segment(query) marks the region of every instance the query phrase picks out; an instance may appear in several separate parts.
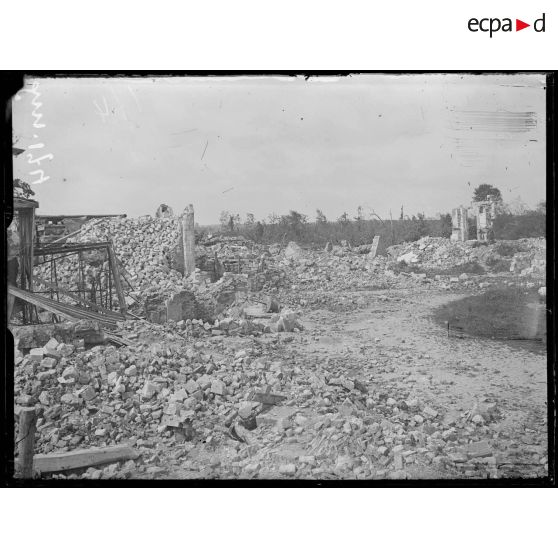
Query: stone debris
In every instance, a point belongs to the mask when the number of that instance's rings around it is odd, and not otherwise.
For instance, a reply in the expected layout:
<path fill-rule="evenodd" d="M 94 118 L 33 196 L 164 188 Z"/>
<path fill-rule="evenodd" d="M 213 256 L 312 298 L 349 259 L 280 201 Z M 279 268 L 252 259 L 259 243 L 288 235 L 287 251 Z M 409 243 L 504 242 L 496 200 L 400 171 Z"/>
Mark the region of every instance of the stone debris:
<path fill-rule="evenodd" d="M 423 414 L 427 415 L 430 418 L 435 418 L 438 416 L 438 412 L 430 407 L 427 406 L 422 410 Z"/>
<path fill-rule="evenodd" d="M 427 352 L 402 335 L 387 339 L 373 324 L 399 304 L 415 305 L 414 293 L 428 293 L 435 289 L 460 292 L 488 288 L 503 276 L 508 280 L 538 282 L 540 296 L 546 296 L 543 271 L 544 241 L 537 239 L 490 243 L 425 237 L 414 242 L 392 247 L 370 258 L 371 247 L 328 243 L 324 250 L 302 249 L 298 244 L 258 246 L 242 239 L 207 238 L 198 245 L 199 257 L 221 262 L 220 278 L 212 282 L 200 281 L 201 270 L 186 278 L 180 272 L 178 219 L 162 210 L 157 218 L 109 219 L 85 228 L 76 241 L 112 239 L 130 284 L 128 294 L 141 302 L 150 319 L 118 323 L 117 332 L 131 346 L 113 347 L 94 323 L 15 327 L 15 407 L 34 405 L 39 411 L 36 452 L 48 454 L 126 444 L 142 455 L 137 459 L 71 473 L 63 478 L 328 478 L 410 478 L 422 471 L 439 478 L 509 476 L 528 470 L 540 475 L 547 465 L 546 447 L 538 434 L 540 415 L 529 417 L 532 432 L 518 431 L 520 425 L 502 426 L 513 410 L 493 393 L 475 406 L 450 407 L 439 400 L 462 375 L 477 373 L 473 366 L 450 372 L 444 384 L 432 374 L 433 362 Z M 436 271 L 476 262 L 487 274 L 459 270 L 447 276 Z M 361 334 L 359 348 L 339 343 L 336 337 Z M 71 283 L 74 269 L 60 265 L 60 281 Z M 521 435 L 530 450 L 512 454 Z M 371 325 L 364 335 L 360 313 L 364 309 Z M 323 324 L 332 312 L 336 323 Z M 497 263 L 503 271 L 490 273 Z"/>
<path fill-rule="evenodd" d="M 224 382 L 220 380 L 214 380 L 211 384 L 210 390 L 212 394 L 218 395 L 222 396 L 227 394 L 227 390 L 226 386 Z"/>
<path fill-rule="evenodd" d="M 296 472 L 296 465 L 291 463 L 292 464 L 286 464 L 280 465 L 279 469 L 279 473 L 283 475 L 292 476 L 294 476 Z"/>
<path fill-rule="evenodd" d="M 464 453 L 470 457 L 474 458 L 485 457 L 489 457 L 493 455 L 492 449 L 490 447 L 487 441 L 484 440 L 479 442 L 469 444 L 469 445 L 464 448 Z"/>
<path fill-rule="evenodd" d="M 412 252 L 408 252 L 410 253 L 407 253 L 397 257 L 397 261 L 399 262 L 403 262 L 406 264 L 418 263 L 419 259 L 417 255 Z"/>
<path fill-rule="evenodd" d="M 102 241 L 112 239 L 118 259 L 124 269 L 127 300 L 132 311 L 158 323 L 200 318 L 206 321 L 229 316 L 221 314 L 237 302 L 241 291 L 265 292 L 273 296 L 282 289 L 281 304 L 288 306 L 297 296 L 297 291 L 315 286 L 304 306 L 330 306 L 334 300 L 339 309 L 358 305 L 358 300 L 338 296 L 338 291 L 369 286 L 372 276 L 376 286 L 388 288 L 419 283 L 423 285 L 460 291 L 464 285 L 477 288 L 486 276 L 462 271 L 450 277 L 441 273 L 431 277 L 425 272 L 467 265 L 476 265 L 487 274 L 504 268 L 512 275 L 544 285 L 545 279 L 546 246 L 544 239 L 522 239 L 515 241 L 478 241 L 454 242 L 449 239 L 425 237 L 414 242 L 391 246 L 381 255 L 370 258 L 371 244 L 353 248 L 346 241 L 336 245 L 329 243 L 325 250 L 305 250 L 293 241 L 283 248 L 279 245 L 263 247 L 240 237 L 207 236 L 199 241 L 196 248 L 197 272 L 188 277 L 182 276 L 180 219 L 176 217 L 155 218 L 147 216 L 139 218 L 114 218 L 88 224 L 75 236 L 71 238 L 70 242 Z M 60 287 L 70 287 L 77 271 L 77 262 L 62 260 L 57 267 Z M 266 325 L 288 333 L 292 324 L 283 317 Z M 49 270 L 38 265 L 36 274 L 49 281 Z M 86 264 L 86 273 L 95 269 L 95 260 Z M 220 335 L 224 329 L 216 328 L 214 335 Z M 235 322 L 234 328 L 244 327 Z"/>
<path fill-rule="evenodd" d="M 304 252 L 297 243 L 290 241 L 284 251 L 284 257 L 288 259 L 293 260 L 300 259 L 304 257 Z"/>

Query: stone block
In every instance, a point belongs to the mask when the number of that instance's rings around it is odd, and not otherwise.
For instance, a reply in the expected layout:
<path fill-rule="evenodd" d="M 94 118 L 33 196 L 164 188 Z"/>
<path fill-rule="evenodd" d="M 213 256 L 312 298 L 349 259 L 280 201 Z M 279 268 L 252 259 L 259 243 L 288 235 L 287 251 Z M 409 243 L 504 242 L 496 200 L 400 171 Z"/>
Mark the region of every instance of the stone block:
<path fill-rule="evenodd" d="M 92 386 L 88 385 L 82 389 L 77 392 L 77 395 L 86 401 L 89 401 L 93 399 L 97 396 L 97 394 L 95 390 Z"/>
<path fill-rule="evenodd" d="M 41 360 L 40 366 L 43 368 L 47 369 L 51 369 L 56 367 L 57 361 L 55 358 L 50 357 L 46 357 Z"/>
<path fill-rule="evenodd" d="M 280 465 L 279 469 L 279 473 L 284 475 L 291 476 L 295 475 L 296 473 L 296 465 L 291 463 L 289 464 L 284 464 Z"/>
<path fill-rule="evenodd" d="M 224 382 L 220 380 L 213 380 L 210 387 L 211 393 L 222 396 L 227 394 L 226 386 Z"/>
<path fill-rule="evenodd" d="M 30 360 L 38 361 L 38 362 L 42 361 L 44 357 L 45 351 L 43 347 L 39 347 L 41 348 L 33 348 L 29 351 L 29 355 L 28 355 Z"/>
<path fill-rule="evenodd" d="M 50 338 L 48 342 L 44 345 L 44 349 L 47 351 L 52 351 L 56 350 L 60 343 L 54 338 Z"/>
<path fill-rule="evenodd" d="M 276 426 L 286 420 L 289 420 L 296 414 L 297 410 L 296 408 L 284 406 L 276 406 L 269 410 L 268 412 L 259 414 L 256 418 L 257 426 L 267 425 Z"/>
<path fill-rule="evenodd" d="M 142 389 L 141 393 L 142 399 L 147 400 L 151 399 L 157 392 L 157 388 L 156 384 L 150 381 L 146 381 Z"/>
<path fill-rule="evenodd" d="M 472 458 L 489 457 L 493 455 L 492 449 L 486 440 L 477 442 L 466 445 L 464 450 L 467 455 Z"/>
<path fill-rule="evenodd" d="M 194 393 L 200 389 L 199 383 L 192 379 L 191 379 L 186 383 L 185 388 L 189 395 L 190 394 Z"/>
<path fill-rule="evenodd" d="M 430 418 L 434 418 L 437 417 L 438 413 L 437 411 L 428 406 L 423 409 L 423 414 Z"/>
<path fill-rule="evenodd" d="M 212 382 L 212 381 L 211 377 L 206 374 L 204 374 L 198 378 L 197 381 L 198 384 L 201 389 L 204 390 L 210 387 Z"/>
<path fill-rule="evenodd" d="M 63 371 L 61 377 L 62 383 L 67 383 L 73 381 L 74 381 L 79 377 L 79 373 L 74 366 L 67 366 Z"/>

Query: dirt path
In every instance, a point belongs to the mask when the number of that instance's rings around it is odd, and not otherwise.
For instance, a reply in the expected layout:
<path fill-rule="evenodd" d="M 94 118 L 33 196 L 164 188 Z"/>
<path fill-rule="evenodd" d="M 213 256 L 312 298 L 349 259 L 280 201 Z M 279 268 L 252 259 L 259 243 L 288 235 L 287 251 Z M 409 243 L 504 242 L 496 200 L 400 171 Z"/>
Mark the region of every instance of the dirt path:
<path fill-rule="evenodd" d="M 519 343 L 516 348 L 497 340 L 464 338 L 458 333 L 445 331 L 432 321 L 430 315 L 434 308 L 460 296 L 417 291 L 397 292 L 397 296 L 386 301 L 386 293 L 378 292 L 369 296 L 369 307 L 340 317 L 320 310 L 308 316 L 306 321 L 309 331 L 324 331 L 313 343 L 300 346 L 300 350 L 316 354 L 364 352 L 369 358 L 384 357 L 390 361 L 394 370 L 384 375 L 384 379 L 397 381 L 403 375 L 407 375 L 418 391 L 435 396 L 441 405 L 448 405 L 457 399 L 463 408 L 467 409 L 476 401 L 489 395 L 505 402 L 537 406 L 544 405 L 546 401 L 546 356 L 534 354 L 521 348 Z"/>
<path fill-rule="evenodd" d="M 348 311 L 309 310 L 304 317 L 305 332 L 298 334 L 278 334 L 283 341 L 273 349 L 274 356 L 296 368 L 292 383 L 284 386 L 289 405 L 296 411 L 292 425 L 277 429 L 260 427 L 252 431 L 246 445 L 229 439 L 213 448 L 192 444 L 165 470 L 171 478 L 239 477 L 268 478 L 291 476 L 302 478 L 385 478 L 534 477 L 546 475 L 546 357 L 498 341 L 450 336 L 430 319 L 432 309 L 460 295 L 416 289 L 343 293 L 346 298 L 355 297 L 355 309 Z M 360 399 L 354 392 L 331 386 L 331 376 L 360 381 L 368 390 Z M 490 455 L 464 456 L 464 446 L 479 442 L 489 444 Z M 489 405 L 492 415 L 480 424 L 473 424 L 470 419 Z M 419 400 L 421 412 L 401 408 L 407 400 Z M 254 346 L 255 340 L 244 340 L 244 346 Z"/>

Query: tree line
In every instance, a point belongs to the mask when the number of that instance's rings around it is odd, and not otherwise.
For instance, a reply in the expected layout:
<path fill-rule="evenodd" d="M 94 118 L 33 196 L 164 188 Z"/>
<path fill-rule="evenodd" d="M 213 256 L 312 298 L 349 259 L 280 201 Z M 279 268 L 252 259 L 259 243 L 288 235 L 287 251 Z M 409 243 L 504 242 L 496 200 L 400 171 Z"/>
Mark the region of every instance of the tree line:
<path fill-rule="evenodd" d="M 296 210 L 290 210 L 287 214 L 281 215 L 272 213 L 266 219 L 256 220 L 254 213 L 247 213 L 243 220 L 238 213 L 223 211 L 220 217 L 220 232 L 227 234 L 240 234 L 257 242 L 270 243 L 294 241 L 308 245 L 322 245 L 328 242 L 337 243 L 344 240 L 355 246 L 371 243 L 375 235 L 380 235 L 388 245 L 415 241 L 425 236 L 450 238 L 452 230 L 452 219 L 450 213 L 440 214 L 434 218 L 427 218 L 424 213 L 409 216 L 405 214 L 403 206 L 396 217 L 382 218 L 372 210 L 366 210 L 360 205 L 352 218 L 346 211 L 334 219 L 329 219 L 321 209 L 316 209 L 314 219 Z M 545 202 L 540 202 L 533 211 L 519 200 L 505 204 L 500 189 L 488 184 L 481 184 L 474 190 L 472 202 L 486 201 L 490 195 L 497 207 L 497 216 L 494 223 L 495 238 L 508 240 L 520 238 L 546 236 L 546 211 Z M 474 216 L 469 216 L 469 238 L 476 239 L 476 220 Z"/>

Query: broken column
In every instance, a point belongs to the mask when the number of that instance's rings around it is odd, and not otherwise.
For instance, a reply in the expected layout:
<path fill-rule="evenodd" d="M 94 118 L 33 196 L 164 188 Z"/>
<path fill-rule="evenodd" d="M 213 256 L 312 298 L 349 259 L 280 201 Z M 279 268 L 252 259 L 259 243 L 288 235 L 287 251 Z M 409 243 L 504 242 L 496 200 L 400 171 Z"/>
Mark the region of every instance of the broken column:
<path fill-rule="evenodd" d="M 184 276 L 187 277 L 191 275 L 195 270 L 195 244 L 194 221 L 194 209 L 192 204 L 189 204 L 186 208 L 182 216 L 182 238 L 184 257 Z"/>
<path fill-rule="evenodd" d="M 468 212 L 466 208 L 461 206 L 452 210 L 452 228 L 451 241 L 468 241 Z"/>

